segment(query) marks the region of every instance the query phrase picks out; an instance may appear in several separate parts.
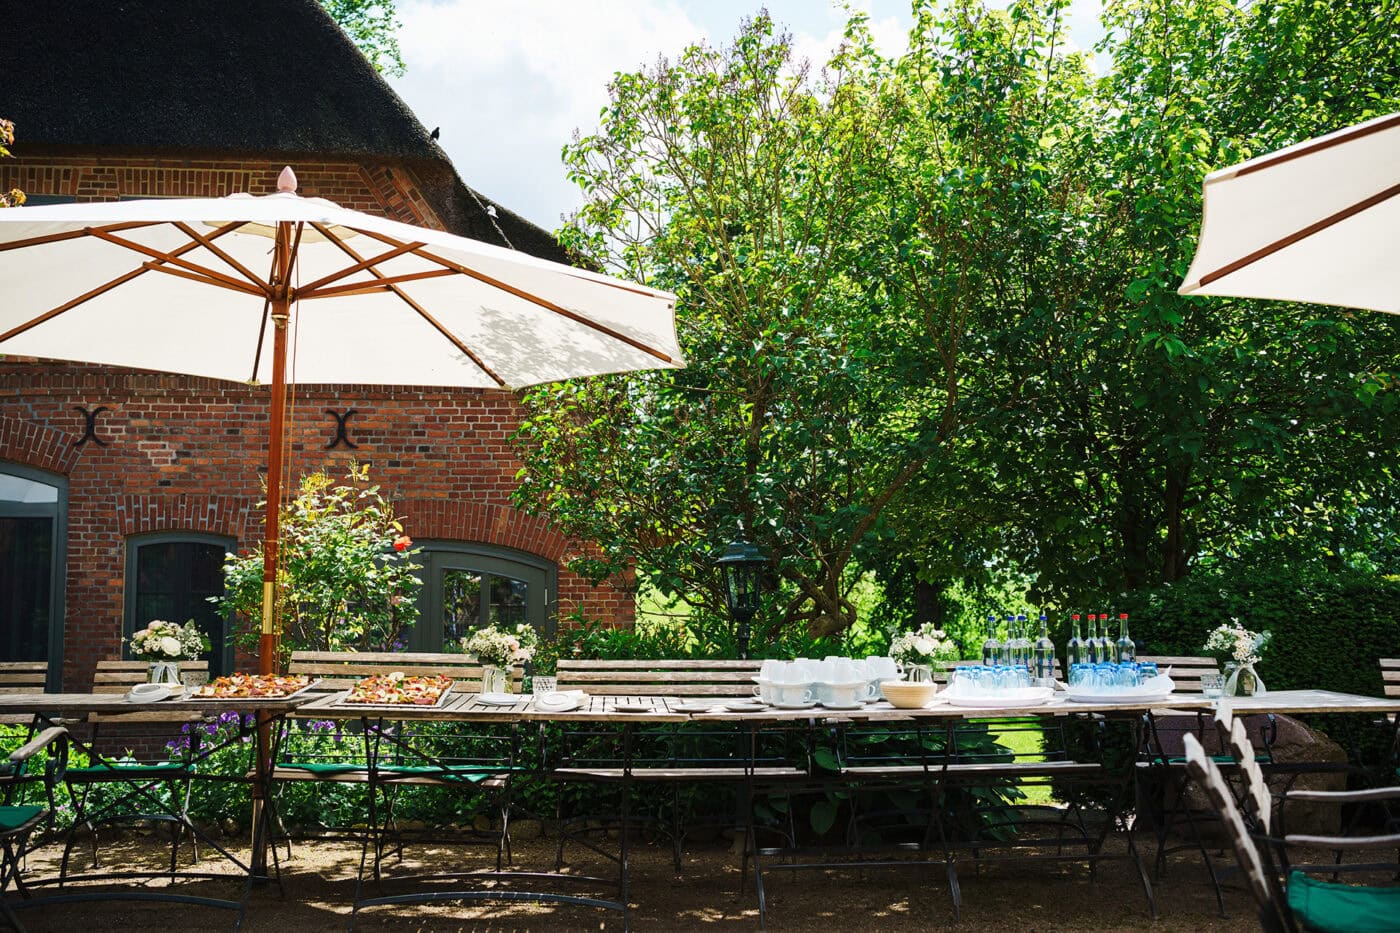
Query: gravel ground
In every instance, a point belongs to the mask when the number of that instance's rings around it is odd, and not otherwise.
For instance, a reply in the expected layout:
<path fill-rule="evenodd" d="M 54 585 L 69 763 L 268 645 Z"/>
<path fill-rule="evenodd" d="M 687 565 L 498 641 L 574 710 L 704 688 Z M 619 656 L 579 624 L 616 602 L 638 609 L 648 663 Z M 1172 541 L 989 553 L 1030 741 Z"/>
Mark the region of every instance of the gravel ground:
<path fill-rule="evenodd" d="M 1237 885 L 1226 889 L 1230 920 L 1220 919 L 1203 869 L 1181 854 L 1157 889 L 1162 918 L 1151 922 L 1139 884 L 1128 862 L 1105 863 L 1095 884 L 1082 864 L 1016 863 L 960 870 L 964 904 L 961 921 L 955 923 L 941 867 L 776 873 L 768 885 L 768 929 L 775 930 L 879 931 L 947 928 L 961 931 L 1170 930 L 1257 930 L 1247 895 Z M 757 930 L 758 912 L 751 882 L 741 894 L 739 858 L 718 845 L 687 850 L 682 873 L 674 872 L 668 847 L 634 846 L 631 925 L 633 930 Z M 347 929 L 360 851 L 358 844 L 320 840 L 295 843 L 291 860 L 283 859 L 284 894 L 273 884 L 254 889 L 243 930 L 281 933 Z M 587 908 L 521 903 L 448 902 L 427 906 L 384 906 L 362 912 L 355 929 L 364 931 L 621 930 L 619 915 Z M 33 933 L 72 933 L 89 930 L 151 930 L 198 933 L 232 928 L 234 914 L 195 906 L 142 902 L 52 905 L 23 911 L 22 920 Z M 486 867 L 487 856 L 459 848 L 409 849 L 404 862 L 390 861 L 387 872 L 450 870 L 449 866 Z M 128 838 L 102 846 L 107 864 L 158 863 L 163 853 L 153 837 Z M 516 868 L 543 870 L 553 866 L 554 844 L 542 839 L 516 843 Z M 236 897 L 237 882 L 180 882 L 182 892 Z M 29 878 L 55 867 L 61 848 L 48 845 L 29 861 Z M 582 873 L 606 873 L 604 862 L 576 860 L 571 866 Z M 407 890 L 398 886 L 384 888 L 386 894 Z"/>

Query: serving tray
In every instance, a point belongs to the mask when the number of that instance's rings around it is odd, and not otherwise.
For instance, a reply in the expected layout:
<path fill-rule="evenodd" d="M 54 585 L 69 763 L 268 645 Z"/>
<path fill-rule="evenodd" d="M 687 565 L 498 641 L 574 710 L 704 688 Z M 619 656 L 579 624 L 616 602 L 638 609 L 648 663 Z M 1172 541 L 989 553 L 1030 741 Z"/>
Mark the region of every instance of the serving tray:
<path fill-rule="evenodd" d="M 199 695 L 199 688 L 195 688 L 185 696 L 179 697 L 173 696 L 169 699 L 177 702 L 188 701 L 231 703 L 241 702 L 249 700 L 283 700 L 297 697 L 311 690 L 321 682 L 321 678 L 312 678 L 306 685 L 289 693 L 281 694 L 263 694 L 255 696 L 219 696 Z"/>

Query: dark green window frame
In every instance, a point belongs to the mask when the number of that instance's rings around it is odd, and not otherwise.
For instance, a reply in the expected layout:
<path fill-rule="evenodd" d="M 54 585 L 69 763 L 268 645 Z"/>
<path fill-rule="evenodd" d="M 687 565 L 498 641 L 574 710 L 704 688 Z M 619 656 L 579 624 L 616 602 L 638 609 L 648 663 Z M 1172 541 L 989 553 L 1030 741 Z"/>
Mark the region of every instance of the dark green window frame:
<path fill-rule="evenodd" d="M 66 477 L 14 463 L 0 461 L 0 473 L 56 488 L 56 501 L 52 503 L 30 503 L 0 502 L 0 516 L 10 518 L 48 518 L 52 520 L 53 536 L 51 555 L 50 594 L 50 620 L 47 645 L 49 666 L 46 690 L 55 692 L 61 689 L 64 641 L 67 521 L 68 517 L 68 482 Z"/>
<path fill-rule="evenodd" d="M 129 657 L 129 638 L 138 625 L 144 626 L 150 619 L 136 619 L 139 582 L 137 575 L 140 549 L 149 545 L 172 544 L 199 544 L 216 546 L 230 554 L 236 549 L 236 538 L 205 533 L 173 531 L 131 535 L 126 540 L 126 562 L 125 573 L 123 638 L 122 657 Z M 234 651 L 230 638 L 225 638 L 222 645 L 214 644 L 210 654 L 211 673 L 233 673 Z M 231 634 L 233 630 L 233 618 L 224 617 L 225 634 Z M 183 624 L 186 618 L 171 618 L 166 620 Z"/>
<path fill-rule="evenodd" d="M 479 572 L 486 576 L 528 580 L 543 590 L 527 606 L 526 619 L 545 637 L 552 637 L 557 629 L 558 564 L 538 555 L 516 549 L 464 541 L 433 539 L 414 542 L 422 551 L 415 560 L 424 566 L 419 576 L 423 583 L 418 596 L 419 620 L 413 631 L 408 633 L 407 648 L 417 651 L 443 651 L 443 601 L 439 584 L 444 570 L 465 569 Z"/>

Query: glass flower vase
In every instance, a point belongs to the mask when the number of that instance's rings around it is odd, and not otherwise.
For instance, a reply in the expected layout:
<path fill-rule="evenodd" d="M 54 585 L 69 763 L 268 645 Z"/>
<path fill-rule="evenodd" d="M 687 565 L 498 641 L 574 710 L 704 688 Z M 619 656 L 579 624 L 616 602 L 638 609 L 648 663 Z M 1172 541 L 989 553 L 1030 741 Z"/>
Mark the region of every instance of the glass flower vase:
<path fill-rule="evenodd" d="M 148 676 L 148 683 L 163 684 L 178 687 L 182 686 L 179 665 L 179 661 L 154 661 L 149 663 Z"/>
<path fill-rule="evenodd" d="M 932 666 L 927 664 L 909 664 L 905 666 L 906 678 L 908 681 L 916 683 L 932 683 L 934 680 L 933 675 Z"/>
<path fill-rule="evenodd" d="M 1265 685 L 1255 669 L 1254 664 L 1237 664 L 1232 662 L 1226 664 L 1226 677 L 1225 694 L 1229 696 L 1245 696 L 1262 695 L 1267 692 Z"/>
<path fill-rule="evenodd" d="M 486 663 L 483 667 L 482 680 L 482 693 L 511 693 L 511 679 L 509 669 Z"/>

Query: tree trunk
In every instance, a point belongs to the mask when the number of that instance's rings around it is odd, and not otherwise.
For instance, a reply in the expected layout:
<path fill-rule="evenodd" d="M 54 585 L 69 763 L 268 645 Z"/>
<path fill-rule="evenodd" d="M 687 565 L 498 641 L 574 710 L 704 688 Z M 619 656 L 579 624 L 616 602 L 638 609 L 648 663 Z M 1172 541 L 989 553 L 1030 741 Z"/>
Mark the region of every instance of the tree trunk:
<path fill-rule="evenodd" d="M 1163 556 L 1162 577 L 1163 582 L 1173 582 L 1187 577 L 1187 553 L 1184 526 L 1184 501 L 1190 473 L 1190 463 L 1168 465 L 1164 494 L 1164 510 L 1167 533 Z"/>

